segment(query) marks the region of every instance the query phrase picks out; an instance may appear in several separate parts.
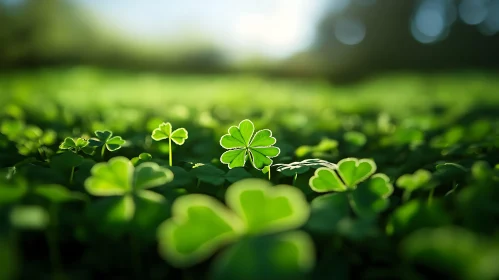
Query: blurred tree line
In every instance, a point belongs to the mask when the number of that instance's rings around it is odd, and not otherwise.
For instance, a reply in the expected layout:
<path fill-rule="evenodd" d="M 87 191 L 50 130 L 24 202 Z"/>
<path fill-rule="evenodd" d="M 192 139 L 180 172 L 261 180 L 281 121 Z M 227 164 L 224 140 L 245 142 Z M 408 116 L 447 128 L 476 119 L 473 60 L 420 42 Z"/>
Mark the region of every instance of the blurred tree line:
<path fill-rule="evenodd" d="M 382 71 L 414 70 L 424 71 L 461 68 L 497 68 L 499 64 L 499 35 L 484 36 L 474 25 L 466 24 L 458 19 L 448 26 L 447 32 L 437 41 L 423 43 L 415 39 L 411 31 L 411 22 L 419 5 L 425 1 L 431 4 L 444 1 L 452 8 L 458 7 L 460 0 L 337 0 L 348 3 L 339 13 L 337 9 L 326 10 L 317 27 L 316 40 L 309 49 L 277 63 L 255 60 L 235 66 L 225 57 L 224 53 L 209 42 L 199 42 L 158 47 L 145 45 L 125 39 L 102 26 L 97 19 L 66 0 L 25 0 L 13 7 L 6 4 L 6 0 L 0 0 L 0 70 L 15 67 L 32 67 L 50 65 L 86 64 L 127 69 L 168 70 L 179 72 L 215 72 L 256 71 L 276 75 L 314 76 L 327 75 L 339 81 L 346 81 Z M 345 44 L 334 35 L 344 18 L 354 18 L 363 25 L 363 39 L 356 44 Z M 355 31 L 346 29 L 347 35 Z"/>
<path fill-rule="evenodd" d="M 82 64 L 127 69 L 191 71 L 210 71 L 225 68 L 226 62 L 221 51 L 212 46 L 209 42 L 193 42 L 172 44 L 167 46 L 147 45 L 124 37 L 109 29 L 90 13 L 68 0 L 25 0 L 15 5 L 8 5 L 5 0 L 0 0 L 0 65 L 0 69 L 37 67 L 51 65 L 67 65 Z"/>
<path fill-rule="evenodd" d="M 436 71 L 452 69 L 497 69 L 499 65 L 499 33 L 484 35 L 476 25 L 467 24 L 459 19 L 458 10 L 459 4 L 464 0 L 350 0 L 350 4 L 340 14 L 332 12 L 326 13 L 317 28 L 317 40 L 310 50 L 301 55 L 315 57 L 314 63 L 319 63 L 321 70 L 327 72 L 338 79 L 347 79 L 382 71 L 416 70 L 425 71 Z M 365 37 L 359 44 L 353 45 L 342 44 L 334 35 L 336 25 L 346 18 L 359 19 L 365 27 Z M 429 17 L 421 17 L 423 27 L 430 28 L 437 28 L 439 18 L 431 17 L 437 12 L 442 12 L 442 19 L 447 20 L 441 34 L 434 38 L 427 38 L 427 42 L 419 42 L 411 31 L 411 23 L 414 19 L 419 8 L 429 8 L 420 12 L 429 12 Z M 497 25 L 499 19 L 499 9 L 494 16 L 489 14 Z M 496 1 L 495 5 L 499 8 L 499 1 L 495 0 L 488 1 Z M 481 0 L 467 0 L 476 3 Z"/>

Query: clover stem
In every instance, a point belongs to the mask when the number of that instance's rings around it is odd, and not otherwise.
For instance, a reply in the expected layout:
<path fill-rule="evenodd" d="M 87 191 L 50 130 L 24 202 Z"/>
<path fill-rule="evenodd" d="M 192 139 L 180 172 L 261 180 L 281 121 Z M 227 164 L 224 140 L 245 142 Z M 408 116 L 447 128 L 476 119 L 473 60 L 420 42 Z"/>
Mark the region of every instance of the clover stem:
<path fill-rule="evenodd" d="M 43 154 L 43 149 L 41 147 L 37 147 L 39 148 L 37 149 L 39 153 L 41 158 L 43 159 L 44 155 Z"/>
<path fill-rule="evenodd" d="M 101 153 L 101 158 L 104 159 L 105 149 L 106 145 L 105 144 L 102 146 Z"/>
<path fill-rule="evenodd" d="M 268 173 L 268 178 L 270 182 L 271 179 L 271 170 L 269 166 Z"/>
<path fill-rule="evenodd" d="M 295 173 L 293 180 L 293 186 L 295 186 L 298 174 L 299 173 Z"/>
<path fill-rule="evenodd" d="M 170 136 L 169 139 L 169 165 L 172 166 L 172 141 Z"/>
<path fill-rule="evenodd" d="M 70 184 L 73 184 L 74 173 L 75 171 L 75 167 L 73 166 L 71 171 L 70 178 Z"/>
<path fill-rule="evenodd" d="M 49 207 L 49 214 L 50 220 L 49 227 L 46 232 L 46 236 L 49 249 L 49 256 L 52 268 L 53 274 L 53 280 L 59 280 L 66 279 L 63 272 L 62 267 L 59 249 L 57 229 L 58 225 L 58 206 L 56 203 L 52 203 Z"/>
<path fill-rule="evenodd" d="M 430 191 L 428 198 L 428 202 L 427 200 L 428 206 L 431 206 L 433 198 L 434 193 L 434 189 L 436 188 L 432 188 Z"/>
<path fill-rule="evenodd" d="M 409 200 L 411 195 L 411 192 L 410 191 L 406 189 L 403 194 L 402 199 L 405 202 Z"/>

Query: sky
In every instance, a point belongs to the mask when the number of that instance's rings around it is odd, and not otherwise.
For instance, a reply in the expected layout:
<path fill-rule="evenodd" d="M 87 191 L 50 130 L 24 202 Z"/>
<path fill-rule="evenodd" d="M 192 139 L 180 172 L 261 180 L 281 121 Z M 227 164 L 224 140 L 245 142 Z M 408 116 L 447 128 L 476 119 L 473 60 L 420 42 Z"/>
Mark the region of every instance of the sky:
<path fill-rule="evenodd" d="M 175 41 L 194 35 L 200 35 L 231 53 L 238 54 L 258 54 L 277 59 L 286 57 L 298 51 L 306 49 L 314 39 L 316 23 L 320 18 L 326 6 L 327 0 L 213 0 L 207 1 L 193 0 L 76 0 L 90 11 L 104 20 L 106 24 L 135 38 L 149 42 L 170 40 Z M 332 0 L 340 2 L 344 0 Z"/>

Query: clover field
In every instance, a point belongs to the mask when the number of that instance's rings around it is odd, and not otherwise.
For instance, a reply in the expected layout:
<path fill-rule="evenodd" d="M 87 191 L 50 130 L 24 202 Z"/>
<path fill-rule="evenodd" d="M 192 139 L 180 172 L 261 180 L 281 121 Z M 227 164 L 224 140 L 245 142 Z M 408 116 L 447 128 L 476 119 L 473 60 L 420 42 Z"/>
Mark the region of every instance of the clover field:
<path fill-rule="evenodd" d="M 165 75 L 77 67 L 0 73 L 0 279 L 379 279 L 427 279 L 431 277 L 450 279 L 499 279 L 499 80 L 496 73 L 403 74 L 379 76 L 353 85 L 332 85 L 323 80 L 270 79 L 252 75 L 215 76 Z"/>

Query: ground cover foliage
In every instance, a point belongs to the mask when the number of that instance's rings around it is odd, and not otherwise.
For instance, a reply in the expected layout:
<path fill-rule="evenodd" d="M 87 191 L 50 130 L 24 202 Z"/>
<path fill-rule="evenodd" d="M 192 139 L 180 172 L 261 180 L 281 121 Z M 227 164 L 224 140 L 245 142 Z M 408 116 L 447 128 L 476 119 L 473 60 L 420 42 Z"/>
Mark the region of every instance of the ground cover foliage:
<path fill-rule="evenodd" d="M 444 75 L 394 75 L 370 80 L 356 85 L 337 87 L 322 81 L 270 80 L 253 76 L 163 76 L 149 73 L 136 74 L 87 68 L 74 68 L 5 73 L 0 76 L 0 279 L 403 279 L 424 279 L 434 276 L 456 279 L 499 279 L 499 237 L 499 84 L 495 74 L 459 73 Z"/>

